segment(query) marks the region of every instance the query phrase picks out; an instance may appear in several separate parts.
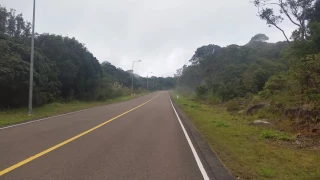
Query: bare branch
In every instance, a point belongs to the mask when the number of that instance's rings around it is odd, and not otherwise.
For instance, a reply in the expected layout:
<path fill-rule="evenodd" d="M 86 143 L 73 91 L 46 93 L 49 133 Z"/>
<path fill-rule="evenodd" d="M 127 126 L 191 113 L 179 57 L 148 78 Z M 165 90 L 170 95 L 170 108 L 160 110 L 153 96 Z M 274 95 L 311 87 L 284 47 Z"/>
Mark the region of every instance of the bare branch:
<path fill-rule="evenodd" d="M 282 29 L 278 26 L 275 24 L 271 24 L 274 26 L 282 32 L 286 39 L 288 44 L 290 44 L 290 42 L 288 38 L 283 29 Z"/>
<path fill-rule="evenodd" d="M 258 7 L 258 13 L 261 19 L 263 19 L 267 21 L 267 24 L 272 25 L 274 26 L 282 32 L 288 43 L 289 45 L 290 43 L 290 42 L 288 38 L 283 29 L 280 28 L 277 24 L 281 22 L 283 21 L 281 20 L 283 20 L 281 16 L 275 16 L 273 13 L 273 9 L 267 8 L 266 9 L 262 8 L 261 12 L 260 9 L 260 7 Z"/>
<path fill-rule="evenodd" d="M 254 4 L 258 9 L 258 13 L 261 19 L 267 21 L 267 24 L 275 26 L 278 29 L 284 34 L 287 40 L 289 39 L 287 37 L 281 28 L 280 29 L 279 25 L 282 21 L 284 17 L 288 18 L 290 22 L 298 27 L 292 35 L 294 39 L 298 38 L 305 39 L 307 35 L 307 26 L 306 28 L 307 20 L 307 13 L 310 8 L 312 8 L 314 0 L 254 0 Z M 280 10 L 280 14 L 275 14 L 274 12 L 274 8 L 271 7 L 273 6 L 277 6 Z M 266 7 L 265 9 L 262 7 Z"/>
<path fill-rule="evenodd" d="M 279 7 L 283 10 L 284 13 L 288 18 L 291 22 L 299 27 L 301 27 L 301 25 L 297 24 L 299 23 L 294 22 L 290 15 L 289 14 L 287 10 L 284 6 L 284 4 L 282 0 L 278 0 L 280 1 Z"/>

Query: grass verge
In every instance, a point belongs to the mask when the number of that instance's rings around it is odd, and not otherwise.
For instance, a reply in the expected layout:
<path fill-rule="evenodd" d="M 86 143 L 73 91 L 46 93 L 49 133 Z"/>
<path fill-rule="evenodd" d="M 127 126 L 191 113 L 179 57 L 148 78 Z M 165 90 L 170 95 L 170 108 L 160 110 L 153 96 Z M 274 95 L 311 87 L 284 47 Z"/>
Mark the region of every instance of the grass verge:
<path fill-rule="evenodd" d="M 222 106 L 208 106 L 186 98 L 179 94 L 180 98 L 176 99 L 176 93 L 171 92 L 173 101 L 185 112 L 195 126 L 216 152 L 225 165 L 231 170 L 234 176 L 240 179 L 259 179 L 263 180 L 267 179 L 288 180 L 313 180 L 320 179 L 320 170 L 319 166 L 320 158 L 320 154 L 319 150 L 303 149 L 298 149 L 291 146 L 287 146 L 285 142 L 292 140 L 289 135 L 267 129 L 263 127 L 259 127 L 248 125 L 252 120 L 249 116 L 241 115 L 235 115 L 228 113 Z"/>
<path fill-rule="evenodd" d="M 118 102 L 125 101 L 131 99 L 132 99 L 131 95 L 129 96 L 125 96 L 107 100 L 105 101 L 94 101 L 84 102 L 76 101 L 68 103 L 55 103 L 47 104 L 43 106 L 39 107 L 35 107 L 33 110 L 32 116 L 27 116 L 28 109 L 26 108 L 12 109 L 0 111 L 0 127 L 3 126 L 9 125 L 42 118 L 66 113 L 80 110 L 90 108 L 101 106 Z M 136 96 L 142 96 L 148 93 L 144 93 Z"/>

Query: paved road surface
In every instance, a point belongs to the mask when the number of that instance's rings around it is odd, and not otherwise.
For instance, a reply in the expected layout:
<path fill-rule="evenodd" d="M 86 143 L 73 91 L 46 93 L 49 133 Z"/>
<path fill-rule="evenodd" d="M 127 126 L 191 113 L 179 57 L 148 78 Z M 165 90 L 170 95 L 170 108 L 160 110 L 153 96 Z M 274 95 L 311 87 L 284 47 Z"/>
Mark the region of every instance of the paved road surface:
<path fill-rule="evenodd" d="M 96 180 L 104 179 L 111 180 L 125 180 L 134 179 L 141 180 L 148 179 L 197 180 L 206 178 L 206 171 L 201 171 L 201 161 L 197 163 L 195 153 L 189 144 L 170 102 L 168 93 L 163 91 L 151 94 L 131 100 L 67 115 L 52 118 L 41 121 L 0 130 L 0 179 L 9 180 Z"/>

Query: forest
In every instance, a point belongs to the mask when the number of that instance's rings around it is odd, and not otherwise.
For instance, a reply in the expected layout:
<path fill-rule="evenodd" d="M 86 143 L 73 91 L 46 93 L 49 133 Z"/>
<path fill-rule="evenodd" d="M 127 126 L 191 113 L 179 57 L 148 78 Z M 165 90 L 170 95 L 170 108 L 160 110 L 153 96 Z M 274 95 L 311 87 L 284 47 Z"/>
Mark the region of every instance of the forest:
<path fill-rule="evenodd" d="M 73 37 L 63 36 L 54 34 L 44 33 L 40 34 L 36 33 L 35 38 L 34 73 L 34 84 L 33 101 L 35 106 L 38 106 L 57 101 L 68 102 L 68 101 L 77 100 L 89 101 L 94 100 L 103 100 L 131 94 L 131 70 L 127 71 L 116 67 L 106 61 L 101 63 L 84 45 Z M 29 80 L 31 41 L 31 23 L 25 20 L 22 14 L 17 14 L 14 9 L 8 9 L 0 5 L 0 104 L 0 109 L 11 108 L 26 107 L 28 102 Z M 149 86 L 148 90 L 152 91 L 173 88 L 175 84 L 175 79 L 171 77 L 166 78 L 165 77 L 149 77 Z M 134 82 L 135 94 L 147 90 L 147 78 L 134 74 Z"/>
<path fill-rule="evenodd" d="M 222 48 L 218 45 L 212 44 L 199 47 L 189 61 L 189 65 L 185 65 L 180 69 L 178 69 L 175 75 L 177 79 L 177 87 L 181 92 L 190 93 L 194 92 L 198 100 L 211 104 L 219 104 L 224 103 L 230 111 L 240 111 L 249 110 L 251 107 L 262 108 L 263 114 L 260 118 L 281 118 L 285 117 L 297 119 L 308 124 L 315 124 L 320 122 L 320 7 L 320 1 L 308 0 L 289 0 L 285 1 L 277 0 L 256 0 L 251 3 L 258 9 L 258 15 L 269 27 L 278 29 L 280 34 L 283 34 L 286 41 L 274 43 L 268 43 L 268 36 L 264 34 L 258 34 L 254 36 L 244 45 L 237 45 L 233 44 Z M 281 28 L 281 23 L 285 18 L 296 27 L 296 30 L 290 35 Z"/>

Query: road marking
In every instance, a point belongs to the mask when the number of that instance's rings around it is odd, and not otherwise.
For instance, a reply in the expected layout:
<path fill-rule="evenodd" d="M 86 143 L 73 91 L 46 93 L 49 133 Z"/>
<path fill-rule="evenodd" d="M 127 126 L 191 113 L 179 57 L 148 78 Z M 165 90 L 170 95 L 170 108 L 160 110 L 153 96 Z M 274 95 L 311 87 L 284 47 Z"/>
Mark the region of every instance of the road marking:
<path fill-rule="evenodd" d="M 42 118 L 37 120 L 34 120 L 22 123 L 12 125 L 8 126 L 7 126 L 0 128 L 0 130 L 5 129 L 11 128 L 14 127 L 28 124 L 37 122 L 49 119 L 58 117 L 72 114 L 77 113 L 84 111 L 95 109 L 100 108 L 105 106 L 100 106 L 98 107 L 90 108 L 77 111 L 69 112 L 71 113 L 66 113 L 58 115 L 52 116 L 46 118 Z"/>
<path fill-rule="evenodd" d="M 148 103 L 157 97 L 160 94 L 156 95 L 156 96 L 140 105 L 125 112 L 96 126 L 82 133 L 75 136 L 56 145 L 39 153 L 28 158 L 24 160 L 5 169 L 1 171 L 0 172 L 0 176 L 1 176 L 7 173 L 36 159 L 52 151 L 69 143 L 91 132 L 103 126 L 124 115 L 129 113 L 130 112 L 135 110 Z"/>
<path fill-rule="evenodd" d="M 185 136 L 190 147 L 194 156 L 201 173 L 204 179 L 205 180 L 209 180 L 209 178 L 207 174 L 199 157 L 189 137 L 189 136 L 186 131 L 184 125 L 183 125 L 179 116 L 172 102 L 170 95 L 169 94 L 169 98 L 173 109 L 175 113 L 180 124 Z"/>
<path fill-rule="evenodd" d="M 90 108 L 84 109 L 76 111 L 71 112 L 58 115 L 48 117 L 35 120 L 32 120 L 27 122 L 11 125 L 3 127 L 0 127 L 0 130 L 12 128 L 18 126 L 29 124 L 41 121 L 50 119 L 63 116 L 77 113 L 90 110 L 96 109 L 111 105 L 112 104 L 108 104 L 106 105 Z"/>

